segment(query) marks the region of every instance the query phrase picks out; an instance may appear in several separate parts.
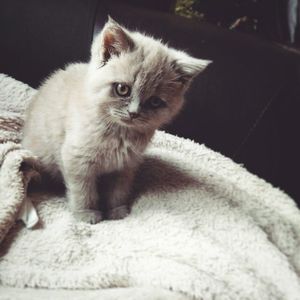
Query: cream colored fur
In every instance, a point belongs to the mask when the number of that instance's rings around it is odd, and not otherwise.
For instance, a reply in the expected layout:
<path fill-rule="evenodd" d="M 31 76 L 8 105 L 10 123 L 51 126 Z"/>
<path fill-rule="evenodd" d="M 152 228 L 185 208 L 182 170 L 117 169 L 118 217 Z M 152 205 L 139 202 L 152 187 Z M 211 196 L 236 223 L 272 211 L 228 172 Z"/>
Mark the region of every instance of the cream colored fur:
<path fill-rule="evenodd" d="M 22 145 L 38 156 L 42 164 L 43 170 L 48 173 L 56 180 L 64 180 L 67 188 L 70 209 L 79 220 L 96 223 L 104 218 L 103 209 L 108 219 L 121 219 L 129 213 L 130 191 L 137 168 L 142 160 L 144 151 L 157 128 L 171 120 L 179 111 L 183 104 L 184 94 L 192 79 L 208 65 L 208 61 L 193 58 L 185 53 L 167 47 L 158 41 L 136 32 L 130 32 L 110 19 L 93 43 L 91 61 L 87 64 L 71 64 L 66 69 L 57 71 L 46 80 L 29 106 L 26 117 Z M 125 84 L 131 88 L 130 97 L 121 97 L 115 94 L 114 86 L 119 83 Z M 147 101 L 154 96 L 163 99 L 165 106 L 156 109 L 150 108 Z M 97 189 L 98 183 L 108 173 L 111 177 L 105 191 Z M 133 113 L 139 116 L 134 119 L 130 117 Z"/>

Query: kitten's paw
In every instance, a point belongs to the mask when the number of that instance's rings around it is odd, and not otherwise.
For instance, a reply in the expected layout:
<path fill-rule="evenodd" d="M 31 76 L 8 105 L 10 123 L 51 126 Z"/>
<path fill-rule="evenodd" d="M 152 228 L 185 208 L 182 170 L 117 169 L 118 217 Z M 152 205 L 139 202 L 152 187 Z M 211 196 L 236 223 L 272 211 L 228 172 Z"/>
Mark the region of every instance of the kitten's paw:
<path fill-rule="evenodd" d="M 129 213 L 129 209 L 128 206 L 124 205 L 108 210 L 107 213 L 107 219 L 110 220 L 117 220 L 125 218 Z"/>
<path fill-rule="evenodd" d="M 73 212 L 74 217 L 79 221 L 85 222 L 87 223 L 94 224 L 98 223 L 103 220 L 103 215 L 101 211 L 95 210 L 78 210 Z"/>

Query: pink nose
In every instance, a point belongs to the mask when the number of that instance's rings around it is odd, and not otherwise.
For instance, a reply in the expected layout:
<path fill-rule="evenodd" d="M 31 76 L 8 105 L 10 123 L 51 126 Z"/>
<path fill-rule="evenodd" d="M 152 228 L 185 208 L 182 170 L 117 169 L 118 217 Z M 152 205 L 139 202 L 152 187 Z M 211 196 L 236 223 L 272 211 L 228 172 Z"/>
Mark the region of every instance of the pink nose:
<path fill-rule="evenodd" d="M 134 119 L 138 117 L 140 115 L 138 113 L 134 112 L 129 112 L 129 115 L 131 119 Z"/>

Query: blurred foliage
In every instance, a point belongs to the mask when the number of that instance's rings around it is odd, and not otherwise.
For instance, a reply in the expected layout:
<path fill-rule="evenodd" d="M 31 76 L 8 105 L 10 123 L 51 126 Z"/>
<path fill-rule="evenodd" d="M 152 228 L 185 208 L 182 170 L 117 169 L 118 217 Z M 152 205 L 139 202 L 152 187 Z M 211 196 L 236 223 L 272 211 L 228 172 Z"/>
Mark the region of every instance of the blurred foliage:
<path fill-rule="evenodd" d="M 265 35 L 270 35 L 271 30 L 265 30 L 263 26 L 266 19 L 266 9 L 268 9 L 270 15 L 274 15 L 274 9 L 270 6 L 263 6 L 264 2 L 256 0 L 176 0 L 175 13 L 176 14 L 189 18 L 200 19 L 231 30 L 236 30 L 244 32 Z M 258 25 L 260 25 L 260 31 L 258 33 Z M 261 22 L 258 24 L 259 18 Z M 274 0 L 267 0 L 272 1 Z"/>
<path fill-rule="evenodd" d="M 288 1 L 286 0 L 174 0 L 175 6 L 174 13 L 189 18 L 205 20 L 203 21 L 231 30 L 258 35 L 266 39 L 272 40 L 277 42 L 290 44 L 289 10 Z M 299 20 L 296 30 L 296 43 L 300 45 L 300 23 Z M 300 11 L 300 4 L 299 3 L 298 15 Z M 165 0 L 157 0 L 161 1 Z"/>
<path fill-rule="evenodd" d="M 175 9 L 175 13 L 182 16 L 189 18 L 194 18 L 201 19 L 205 16 L 204 15 L 193 8 L 194 4 L 198 1 L 196 0 L 177 0 L 176 2 Z"/>

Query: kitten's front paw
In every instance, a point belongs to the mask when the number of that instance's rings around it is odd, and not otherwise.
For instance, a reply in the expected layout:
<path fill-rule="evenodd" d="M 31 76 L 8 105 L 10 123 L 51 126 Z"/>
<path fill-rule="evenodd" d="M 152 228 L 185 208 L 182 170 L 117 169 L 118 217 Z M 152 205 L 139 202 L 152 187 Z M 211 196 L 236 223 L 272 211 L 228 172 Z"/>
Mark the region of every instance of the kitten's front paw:
<path fill-rule="evenodd" d="M 129 213 L 129 209 L 128 206 L 124 205 L 108 210 L 107 213 L 107 219 L 110 220 L 117 220 L 125 218 Z"/>
<path fill-rule="evenodd" d="M 101 211 L 95 210 L 78 210 L 73 212 L 74 217 L 79 221 L 85 222 L 87 223 L 94 224 L 98 223 L 103 220 L 103 216 Z"/>

